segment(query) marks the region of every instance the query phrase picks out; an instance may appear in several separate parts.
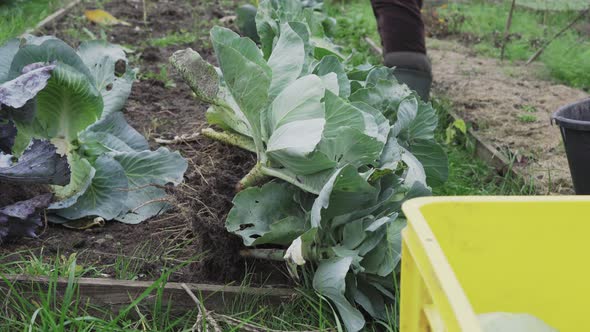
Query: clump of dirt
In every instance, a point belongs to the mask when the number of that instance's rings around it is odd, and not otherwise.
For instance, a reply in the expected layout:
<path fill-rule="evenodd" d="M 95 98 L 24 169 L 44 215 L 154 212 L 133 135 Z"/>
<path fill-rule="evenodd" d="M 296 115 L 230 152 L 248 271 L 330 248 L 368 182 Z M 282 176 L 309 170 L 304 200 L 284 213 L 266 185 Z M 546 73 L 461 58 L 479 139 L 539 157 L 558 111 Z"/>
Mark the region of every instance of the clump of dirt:
<path fill-rule="evenodd" d="M 255 156 L 248 152 L 213 141 L 204 137 L 166 147 L 179 151 L 189 161 L 183 184 L 171 190 L 173 210 L 139 225 L 128 225 L 116 222 L 107 222 L 105 226 L 84 231 L 75 231 L 51 224 L 39 238 L 0 248 L 1 252 L 7 253 L 31 248 L 36 253 L 69 255 L 75 252 L 81 265 L 100 266 L 103 274 L 111 277 L 149 279 L 158 276 L 163 268 L 192 262 L 171 275 L 173 280 L 188 282 L 216 282 L 225 283 L 243 279 L 246 273 L 251 273 L 237 251 L 242 248 L 241 239 L 225 231 L 224 220 L 232 205 L 235 185 L 255 163 Z M 171 0 L 147 3 L 147 22 L 143 21 L 142 1 L 114 0 L 105 4 L 105 9 L 118 18 L 130 22 L 131 26 L 100 27 L 83 20 L 85 4 L 79 5 L 66 16 L 47 28 L 43 33 L 55 35 L 74 46 L 81 42 L 81 32 L 85 28 L 97 36 L 106 35 L 109 42 L 120 44 L 134 51 L 129 55 L 131 67 L 139 67 L 139 79 L 135 82 L 124 112 L 129 123 L 148 138 L 153 149 L 159 147 L 153 138 L 171 138 L 178 135 L 196 133 L 208 125 L 204 116 L 207 106 L 194 100 L 192 92 L 168 65 L 168 58 L 174 51 L 190 47 L 196 50 L 207 60 L 215 62 L 208 39 L 209 30 L 219 17 L 232 14 L 236 4 L 225 1 L 212 1 L 208 2 Z M 152 46 L 150 40 L 185 31 L 194 31 L 195 37 L 191 42 L 161 47 Z M 270 274 L 278 276 L 272 280 L 285 281 L 280 270 L 270 264 L 253 271 L 261 271 L 259 280 L 254 276 L 252 282 L 268 280 Z M 126 276 L 121 266 L 130 262 Z"/>

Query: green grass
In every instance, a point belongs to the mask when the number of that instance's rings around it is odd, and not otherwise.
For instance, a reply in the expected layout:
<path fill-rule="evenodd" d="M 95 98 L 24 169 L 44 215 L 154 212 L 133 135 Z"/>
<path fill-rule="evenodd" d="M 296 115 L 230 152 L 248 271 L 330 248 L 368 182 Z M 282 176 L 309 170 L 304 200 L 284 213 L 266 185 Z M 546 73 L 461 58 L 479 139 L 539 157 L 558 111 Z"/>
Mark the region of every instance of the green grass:
<path fill-rule="evenodd" d="M 517 118 L 520 122 L 529 123 L 535 122 L 537 121 L 537 117 L 535 115 L 531 114 L 519 114 L 517 117 Z"/>
<path fill-rule="evenodd" d="M 191 43 L 196 41 L 198 36 L 195 32 L 189 31 L 180 31 L 182 32 L 177 32 L 169 34 L 163 37 L 151 39 L 147 43 L 152 46 L 157 47 L 164 47 Z"/>
<path fill-rule="evenodd" d="M 56 10 L 68 0 L 5 0 L 0 2 L 0 33 L 0 45 L 10 39 L 23 33 L 29 28 L 34 27 L 37 23 Z"/>
<path fill-rule="evenodd" d="M 481 160 L 474 156 L 474 142 L 460 132 L 456 132 L 456 137 L 448 144 L 444 142 L 446 139 L 446 129 L 451 123 L 448 113 L 452 106 L 449 101 L 442 98 L 433 98 L 433 105 L 439 114 L 439 125 L 437 129 L 436 136 L 440 144 L 442 144 L 448 156 L 449 162 L 449 177 L 446 183 L 442 186 L 433 188 L 433 194 L 439 196 L 476 195 L 534 195 L 535 191 L 533 186 L 533 182 L 526 183 L 523 179 L 516 177 L 510 172 L 505 175 L 500 175 L 497 171 Z"/>
<path fill-rule="evenodd" d="M 482 1 L 476 1 L 469 3 L 454 3 L 437 11 L 447 21 L 456 23 L 449 26 L 452 32 L 467 34 L 477 38 L 470 38 L 476 41 L 473 47 L 482 54 L 493 57 L 499 57 L 506 20 L 510 6 L 508 1 L 499 4 Z M 569 23 L 580 12 L 576 11 L 540 11 L 528 9 L 524 7 L 517 7 L 514 13 L 511 29 L 511 35 L 505 51 L 505 57 L 509 60 L 526 60 L 550 38 Z M 562 82 L 577 88 L 590 89 L 590 40 L 588 32 L 580 32 L 575 29 L 570 29 L 548 46 L 538 60 L 544 63 L 549 70 L 552 77 Z M 564 0 L 563 4 L 570 3 Z"/>
<path fill-rule="evenodd" d="M 0 331 L 6 331 L 151 331 L 190 331 L 196 319 L 197 309 L 192 310 L 180 316 L 171 314 L 171 306 L 163 306 L 163 294 L 161 290 L 172 270 L 166 272 L 130 304 L 117 312 L 108 312 L 82 301 L 79 294 L 77 283 L 77 265 L 75 257 L 69 261 L 69 267 L 64 270 L 61 262 L 57 261 L 49 276 L 49 286 L 32 286 L 32 290 L 26 292 L 17 285 L 10 282 L 2 275 L 2 282 L 8 287 L 0 289 L 4 304 L 3 309 L 0 313 Z M 57 293 L 56 282 L 59 276 L 67 277 L 68 283 L 63 296 Z M 155 300 L 151 307 L 140 306 L 140 303 L 149 296 L 153 296 Z"/>
<path fill-rule="evenodd" d="M 3 300 L 3 308 L 0 312 L 0 331 L 124 331 L 128 332 L 143 331 L 192 331 L 199 311 L 198 307 L 180 314 L 172 312 L 173 305 L 164 305 L 161 289 L 175 270 L 185 264 L 164 270 L 148 289 L 139 296 L 129 305 L 113 312 L 93 306 L 80 298 L 77 281 L 81 277 L 97 277 L 107 266 L 82 267 L 86 264 L 77 261 L 76 255 L 54 257 L 27 253 L 14 253 L 19 257 L 15 262 L 0 264 L 0 282 L 7 287 L 0 288 L 0 295 Z M 269 329 L 292 330 L 318 330 L 335 329 L 338 325 L 332 308 L 315 293 L 308 288 L 299 290 L 299 296 L 277 305 L 269 305 L 262 297 L 238 296 L 232 299 L 225 311 L 229 314 L 212 316 L 224 331 L 241 331 L 243 327 L 255 328 L 262 331 Z M 33 290 L 26 292 L 6 279 L 6 275 L 23 273 L 34 276 L 44 276 L 49 278 L 49 286 L 33 286 Z M 66 278 L 68 282 L 64 297 L 60 297 L 55 286 L 58 277 Z M 251 286 L 248 273 L 239 286 L 244 287 Z M 143 300 L 149 297 L 154 299 L 153 305 L 147 305 Z M 120 256 L 121 261 L 127 260 L 126 256 Z M 121 263 L 130 266 L 131 261 Z M 206 321 L 202 327 L 206 330 Z M 195 294 L 199 299 L 201 294 Z"/>
<path fill-rule="evenodd" d="M 586 0 L 516 0 L 518 5 L 530 8 L 542 10 L 579 10 L 584 9 L 590 7 L 590 3 Z"/>
<path fill-rule="evenodd" d="M 373 12 L 369 1 L 356 0 L 344 1 L 331 0 L 324 3 L 324 10 L 328 15 L 337 19 L 337 24 L 334 33 L 335 42 L 343 47 L 343 54 L 352 54 L 351 62 L 355 65 L 359 65 L 367 62 L 375 64 L 381 62 L 381 57 L 376 55 L 369 49 L 368 45 L 364 40 L 365 36 L 369 37 L 374 41 L 379 44 L 380 40 Z"/>
<path fill-rule="evenodd" d="M 141 72 L 138 76 L 140 80 L 145 80 L 150 79 L 159 81 L 163 83 L 166 88 L 173 88 L 177 86 L 174 80 L 172 80 L 168 74 L 168 66 L 166 63 L 158 64 L 159 72 L 153 72 L 149 71 Z"/>

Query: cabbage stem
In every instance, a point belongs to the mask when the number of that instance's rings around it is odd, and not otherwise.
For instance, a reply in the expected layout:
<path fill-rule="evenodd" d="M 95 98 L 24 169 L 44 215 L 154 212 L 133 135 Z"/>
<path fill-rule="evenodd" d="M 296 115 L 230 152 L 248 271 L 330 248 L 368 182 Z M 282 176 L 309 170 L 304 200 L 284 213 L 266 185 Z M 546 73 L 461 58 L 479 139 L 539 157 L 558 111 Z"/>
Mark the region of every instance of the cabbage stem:
<path fill-rule="evenodd" d="M 201 132 L 204 136 L 221 142 L 227 144 L 239 147 L 245 150 L 257 153 L 256 148 L 253 141 L 249 137 L 235 133 L 231 133 L 223 131 L 217 131 L 211 128 L 204 128 Z"/>
<path fill-rule="evenodd" d="M 261 164 L 257 163 L 238 183 L 236 186 L 236 193 L 244 189 L 262 184 L 268 181 L 270 177 L 264 173 Z"/>
<path fill-rule="evenodd" d="M 251 258 L 268 260 L 279 261 L 285 261 L 284 257 L 287 250 L 281 249 L 245 249 L 240 251 L 240 256 L 247 258 Z"/>

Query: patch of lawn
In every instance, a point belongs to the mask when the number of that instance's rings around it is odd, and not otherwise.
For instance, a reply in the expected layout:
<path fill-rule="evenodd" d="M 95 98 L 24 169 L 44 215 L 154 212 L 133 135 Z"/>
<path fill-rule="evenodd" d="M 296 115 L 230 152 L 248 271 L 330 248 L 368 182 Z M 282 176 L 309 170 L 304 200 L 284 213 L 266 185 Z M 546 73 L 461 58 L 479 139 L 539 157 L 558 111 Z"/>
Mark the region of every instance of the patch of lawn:
<path fill-rule="evenodd" d="M 352 63 L 355 65 L 366 63 L 379 63 L 382 58 L 371 52 L 369 45 L 365 42 L 364 37 L 369 37 L 378 44 L 380 44 L 380 40 L 375 19 L 372 8 L 369 1 L 358 0 L 346 1 L 331 0 L 324 2 L 324 10 L 328 15 L 337 19 L 337 25 L 334 31 L 335 42 L 343 47 L 343 54 L 352 54 Z"/>
<path fill-rule="evenodd" d="M 448 22 L 456 22 L 449 26 L 451 32 L 469 35 L 476 43 L 472 46 L 480 53 L 493 57 L 499 57 L 502 43 L 504 30 L 510 6 L 509 2 L 493 3 L 486 1 L 474 1 L 469 3 L 453 3 L 443 8 L 438 9 L 438 13 Z M 579 10 L 544 11 L 534 10 L 521 6 L 517 6 L 514 13 L 508 45 L 506 45 L 505 56 L 507 60 L 526 60 L 559 31 L 566 26 L 579 14 Z M 543 62 L 549 70 L 552 77 L 571 86 L 587 90 L 590 89 L 590 39 L 587 32 L 572 28 L 556 39 L 548 46 L 537 61 Z M 569 8 L 581 8 L 576 0 L 558 2 L 562 9 Z M 579 21 L 587 23 L 588 17 Z"/>
<path fill-rule="evenodd" d="M 0 2 L 0 33 L 0 45 L 10 39 L 23 33 L 29 28 L 34 27 L 37 23 L 69 1 L 66 0 L 5 0 Z"/>
<path fill-rule="evenodd" d="M 148 41 L 148 44 L 155 47 L 165 47 L 175 45 L 186 44 L 194 42 L 197 38 L 197 33 L 190 31 L 180 31 L 182 32 L 177 32 L 169 34 L 163 37 L 157 38 L 152 39 Z"/>

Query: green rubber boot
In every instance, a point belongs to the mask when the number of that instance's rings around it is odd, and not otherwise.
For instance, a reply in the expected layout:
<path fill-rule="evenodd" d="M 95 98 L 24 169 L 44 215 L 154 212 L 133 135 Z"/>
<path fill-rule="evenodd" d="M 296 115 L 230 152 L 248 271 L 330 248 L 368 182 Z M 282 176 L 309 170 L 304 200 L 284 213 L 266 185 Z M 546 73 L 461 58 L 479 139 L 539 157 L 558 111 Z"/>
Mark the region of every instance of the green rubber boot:
<path fill-rule="evenodd" d="M 415 91 L 425 102 L 429 101 L 430 93 L 432 82 L 432 73 L 430 61 L 425 54 L 413 52 L 391 52 L 384 55 L 384 64 L 389 67 L 395 67 L 394 71 L 394 75 L 399 82 L 407 85 L 410 89 Z"/>

